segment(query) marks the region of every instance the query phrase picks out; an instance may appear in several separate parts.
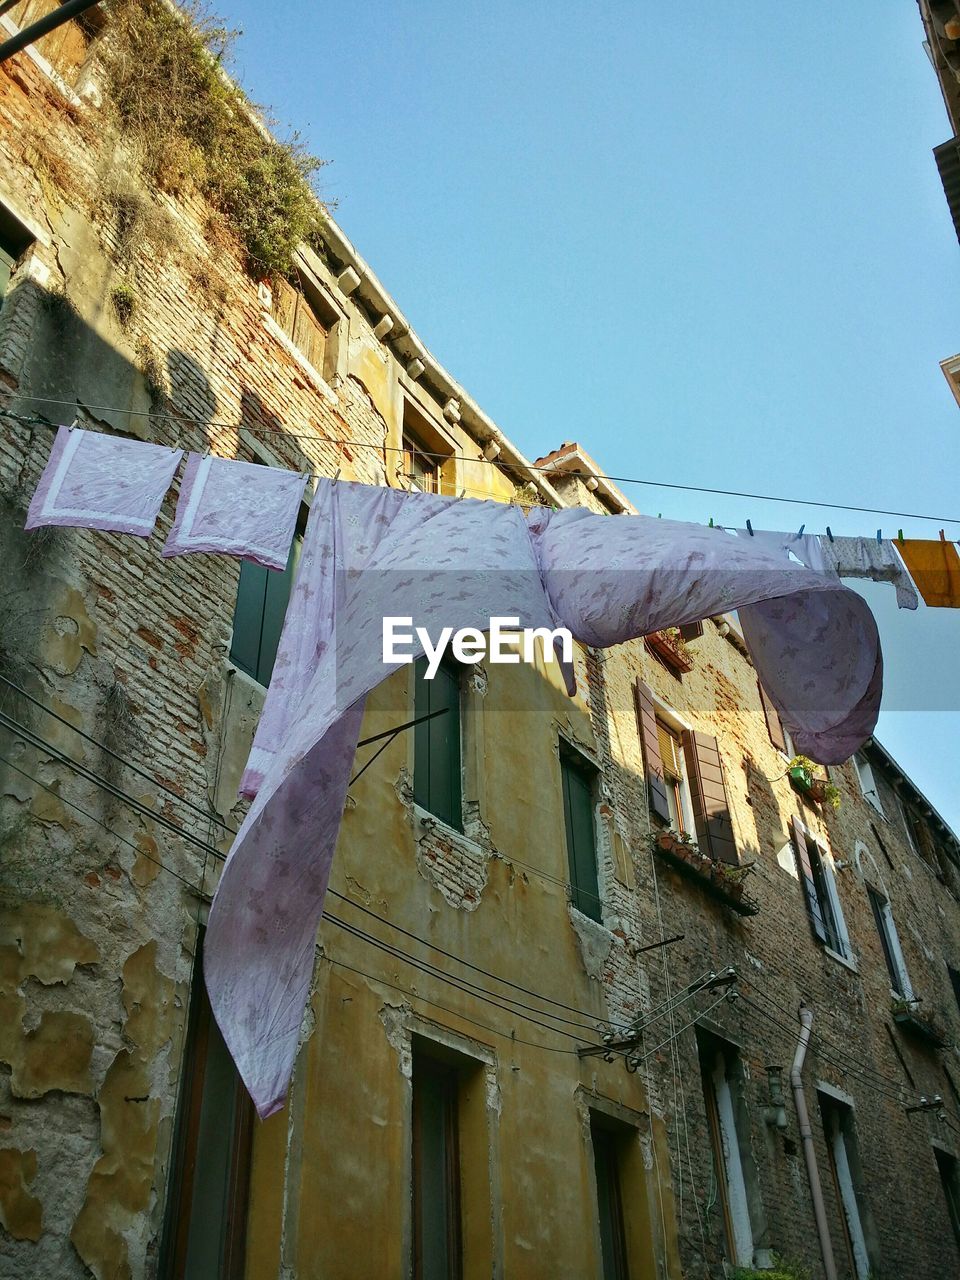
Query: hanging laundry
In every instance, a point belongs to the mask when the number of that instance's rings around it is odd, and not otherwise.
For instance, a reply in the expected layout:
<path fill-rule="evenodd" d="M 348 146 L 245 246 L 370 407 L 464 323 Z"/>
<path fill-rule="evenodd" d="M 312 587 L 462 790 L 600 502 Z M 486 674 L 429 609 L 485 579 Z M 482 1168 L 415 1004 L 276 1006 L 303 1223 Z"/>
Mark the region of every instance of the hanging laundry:
<path fill-rule="evenodd" d="M 867 579 L 891 583 L 895 586 L 898 608 L 917 609 L 919 601 L 916 590 L 893 543 L 889 539 L 878 542 L 875 538 L 855 537 L 819 538 L 822 553 L 826 561 L 841 577 Z"/>
<path fill-rule="evenodd" d="M 900 552 L 914 582 L 927 606 L 955 608 L 960 607 L 960 558 L 953 543 L 942 540 L 908 540 L 898 544 Z"/>
<path fill-rule="evenodd" d="M 29 507 L 25 528 L 30 529 L 46 525 L 67 526 L 127 533 L 147 538 L 152 532 L 164 498 L 183 455 L 183 451 L 101 433 L 60 426 L 51 454 Z"/>
<path fill-rule="evenodd" d="M 817 572 L 824 572 L 828 568 L 817 535 L 805 535 L 794 532 L 778 532 L 762 530 L 753 530 L 752 534 L 746 530 L 737 530 L 737 536 L 744 538 L 752 537 L 758 545 L 762 545 L 777 553 L 795 557 L 797 561 Z"/>
<path fill-rule="evenodd" d="M 202 552 L 225 554 L 248 560 L 270 569 L 283 570 L 287 563 L 307 477 L 298 473 L 253 463 L 189 453 L 173 526 L 161 553 L 165 557 Z"/>
<path fill-rule="evenodd" d="M 409 616 L 436 638 L 444 626 L 488 629 L 491 616 L 517 617 L 522 628 L 567 626 L 582 643 L 603 647 L 738 608 L 762 681 L 799 750 L 827 763 L 844 759 L 871 734 L 879 711 L 882 666 L 877 629 L 866 603 L 829 574 L 819 574 L 744 539 L 725 538 L 703 526 L 633 516 L 611 519 L 581 509 L 522 513 L 517 506 L 321 480 L 308 524 L 301 565 L 243 789 L 256 795 L 225 864 L 209 917 L 204 964 L 208 992 L 219 1026 L 261 1117 L 281 1108 L 293 1065 L 314 962 L 315 940 L 350 777 L 366 694 L 401 664 L 383 663 L 382 626 L 384 616 Z"/>

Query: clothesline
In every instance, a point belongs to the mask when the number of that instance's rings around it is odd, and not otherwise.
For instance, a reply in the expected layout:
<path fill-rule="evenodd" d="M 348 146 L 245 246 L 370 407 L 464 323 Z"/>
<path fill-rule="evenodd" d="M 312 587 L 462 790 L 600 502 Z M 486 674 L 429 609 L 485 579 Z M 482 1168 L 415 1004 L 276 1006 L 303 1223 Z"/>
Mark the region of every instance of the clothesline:
<path fill-rule="evenodd" d="M 665 482 L 638 477 L 626 477 L 596 473 L 594 478 L 620 484 L 632 484 L 681 492 L 693 492 L 714 496 L 737 497 L 755 501 L 774 502 L 832 510 L 921 520 L 942 524 L 960 524 L 960 518 L 914 512 L 892 510 L 784 496 Z M 254 436 L 279 435 L 291 440 L 308 440 L 353 448 L 364 448 L 382 452 L 404 453 L 402 447 L 367 441 L 335 439 L 320 432 L 294 432 L 283 428 L 252 427 L 242 423 L 210 420 L 181 414 L 164 414 L 121 407 L 92 405 L 84 407 L 93 412 L 121 413 L 173 422 L 227 430 L 243 430 Z M 501 468 L 509 464 L 470 455 L 422 452 L 425 456 L 444 461 L 462 461 Z M 20 421 L 27 425 L 56 426 L 45 419 L 19 414 L 0 408 L 0 416 Z M 18 399 L 76 409 L 78 402 L 18 394 Z M 543 474 L 547 479 L 555 473 L 553 468 L 528 463 L 522 469 Z M 312 474 L 310 478 L 329 478 Z"/>
<path fill-rule="evenodd" d="M 185 454 L 182 449 L 74 426 L 60 427 L 28 511 L 26 529 L 53 524 L 149 537 Z M 165 558 L 195 553 L 230 555 L 279 571 L 287 566 L 307 479 L 306 473 L 205 453 L 189 452 L 180 485 L 174 521 L 160 554 Z M 891 582 L 896 588 L 898 606 L 915 610 L 918 604 L 917 589 L 930 607 L 960 607 L 960 556 L 940 531 L 941 542 L 900 538 L 896 547 L 877 530 L 876 539 L 810 534 L 759 530 L 747 519 L 746 528 L 731 531 L 775 558 L 792 560 L 817 573 Z M 729 542 L 726 528 L 710 521 L 710 527 L 698 526 L 709 538 Z M 535 503 L 526 515 L 531 528 L 542 520 L 543 507 Z M 459 501 L 453 495 L 434 495 L 442 507 Z M 665 521 L 664 533 L 694 526 Z M 476 506 L 501 509 L 512 504 L 489 500 Z M 340 473 L 338 468 L 331 484 L 335 489 Z"/>

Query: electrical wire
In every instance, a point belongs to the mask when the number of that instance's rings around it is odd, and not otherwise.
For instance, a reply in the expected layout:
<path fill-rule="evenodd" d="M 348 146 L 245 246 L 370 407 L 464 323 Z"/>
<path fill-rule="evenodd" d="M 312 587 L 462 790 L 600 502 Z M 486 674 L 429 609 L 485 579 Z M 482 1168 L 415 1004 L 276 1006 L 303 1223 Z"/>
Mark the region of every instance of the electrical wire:
<path fill-rule="evenodd" d="M 193 892 L 199 892 L 196 885 L 167 864 L 153 857 L 131 841 L 114 830 L 75 802 L 62 795 L 53 787 L 43 782 L 34 775 L 23 769 L 0 753 L 0 762 L 52 795 L 59 801 L 73 809 L 141 856 L 171 874 Z"/>
<path fill-rule="evenodd" d="M 408 938 L 417 941 L 451 960 L 506 986 L 570 1012 L 589 1018 L 594 1017 L 591 1013 L 526 988 L 521 985 L 472 963 L 457 955 L 442 948 L 434 942 L 406 929 L 346 895 L 330 888 L 328 894 L 350 905 L 388 927 Z"/>
<path fill-rule="evenodd" d="M 863 1087 L 890 1102 L 902 1107 L 904 1100 L 905 1092 L 898 1084 L 896 1093 L 880 1086 L 875 1080 L 859 1071 L 850 1065 L 836 1060 L 825 1051 L 821 1038 L 813 1034 L 810 1039 L 819 1060 L 829 1063 L 845 1075 L 851 1074 L 858 1076 Z M 796 1033 L 797 1028 L 787 1026 L 751 1000 L 749 996 L 741 993 L 741 1000 L 744 1006 L 782 1031 L 792 1035 Z"/>
<path fill-rule="evenodd" d="M 485 1023 L 430 999 L 417 992 L 412 992 L 383 978 L 325 955 L 323 958 L 336 967 L 343 969 L 400 993 L 423 1004 L 443 1011 L 458 1019 L 508 1040 L 512 1043 L 540 1049 L 544 1051 L 569 1055 L 576 1055 L 577 1049 L 548 1045 L 520 1038 L 511 1033 L 492 1027 Z"/>
<path fill-rule="evenodd" d="M 903 1088 L 901 1082 L 859 1060 L 847 1050 L 836 1044 L 818 1030 L 814 1033 L 814 1037 L 831 1052 L 835 1055 L 849 1060 L 852 1068 L 863 1074 L 868 1074 L 876 1079 L 879 1085 L 893 1089 Z M 760 997 L 789 1018 L 796 1016 L 786 1009 L 751 979 L 748 984 Z"/>
<path fill-rule="evenodd" d="M 180 838 L 185 840 L 223 860 L 227 856 L 199 836 L 186 830 L 158 810 L 153 809 L 78 762 L 44 738 L 0 710 L 0 726 L 17 736 L 22 738 L 38 749 L 48 753 L 82 777 L 127 805 L 140 816 L 163 827 Z"/>
<path fill-rule="evenodd" d="M 0 672 L 0 681 L 32 704 L 94 746 L 102 752 L 157 787 L 173 799 L 186 806 L 205 819 L 218 823 L 227 833 L 237 835 L 236 830 L 230 827 L 216 814 L 197 805 L 161 782 L 153 775 L 81 729 L 16 683 Z M 0 701 L 0 713 L 4 709 Z"/>
<path fill-rule="evenodd" d="M 521 1018 L 525 1021 L 581 1044 L 585 1037 L 550 1025 L 504 1005 L 491 993 L 465 979 L 455 979 L 437 967 L 413 957 L 400 948 L 375 937 L 324 911 L 324 920 L 328 920 L 350 934 L 372 944 L 377 948 L 431 977 L 437 978 L 453 988 L 493 1006 L 504 1012 Z M 595 1033 L 597 1029 L 590 1028 Z M 558 1016 L 546 1014 L 551 1017 Z"/>
<path fill-rule="evenodd" d="M 689 492 L 716 496 L 737 497 L 755 501 L 773 502 L 831 510 L 929 521 L 942 524 L 960 524 L 960 518 L 885 509 L 745 491 L 735 491 L 712 487 L 679 484 L 635 477 L 596 474 L 595 478 L 613 483 L 645 486 L 680 492 Z M 214 428 L 236 431 L 242 429 L 255 436 L 280 435 L 287 439 L 305 439 L 353 448 L 365 448 L 383 452 L 403 453 L 402 447 L 367 441 L 337 440 L 318 432 L 299 433 L 280 428 L 248 427 L 241 423 L 231 423 L 195 418 L 180 414 L 165 414 L 106 406 L 90 405 L 84 407 L 91 412 L 124 413 L 183 424 L 190 423 L 201 426 L 205 429 Z M 461 454 L 432 454 L 425 451 L 425 455 L 445 461 L 463 461 L 497 467 L 506 467 L 512 464 Z M 17 399 L 77 409 L 77 402 L 18 394 Z M 0 415 L 17 420 L 23 419 L 25 425 L 53 425 L 40 418 L 32 419 L 0 408 Z M 515 464 L 512 469 L 544 473 L 547 479 L 552 472 L 552 467 Z"/>
<path fill-rule="evenodd" d="M 33 745 L 50 753 L 72 768 L 142 813 L 146 817 L 159 820 L 178 835 L 196 844 L 212 857 L 224 862 L 228 855 L 208 842 L 204 842 L 135 798 L 72 759 L 47 739 L 0 709 L 0 725 L 31 740 Z M 212 819 L 209 813 L 158 780 L 150 773 L 80 729 L 0 673 L 0 680 L 49 715 L 74 732 L 156 786 L 172 799 L 179 802 L 207 820 Z M 510 855 L 502 859 L 512 865 L 522 867 L 541 878 L 567 890 L 572 891 L 572 883 Z M 217 818 L 225 833 L 237 836 L 237 830 Z M 583 890 L 584 894 L 601 901 L 600 897 Z M 420 939 L 428 945 L 432 945 L 427 939 Z M 593 1016 L 583 1011 L 578 1011 L 587 1016 Z"/>
<path fill-rule="evenodd" d="M 421 961 L 398 948 L 384 942 L 361 930 L 326 913 L 323 919 L 329 919 L 346 930 L 420 969 L 425 973 L 447 983 L 456 989 L 472 995 L 494 1005 L 509 1014 L 519 1017 L 543 1028 L 581 1043 L 584 1038 L 529 1017 L 516 1010 L 499 1003 L 494 994 L 476 984 L 463 980 L 464 985 L 437 968 Z M 39 786 L 84 816 L 135 852 L 169 873 L 179 880 L 193 892 L 198 894 L 202 892 L 198 886 L 162 861 L 147 854 L 131 841 L 117 832 L 74 801 L 60 795 L 58 791 L 43 782 L 36 776 L 21 768 L 6 757 L 0 754 L 0 762 L 7 765 L 25 778 Z M 190 833 L 177 828 L 175 824 L 171 824 L 174 831 L 183 838 L 206 852 L 212 847 Z M 596 1035 L 596 1025 L 588 1028 L 551 1013 L 547 1010 L 535 1010 L 544 1016 L 580 1027 L 585 1032 L 589 1031 Z M 95 785 L 103 785 L 95 776 L 84 770 L 81 774 Z M 150 809 L 143 812 L 137 807 L 138 816 L 157 817 Z M 76 762 L 61 756 L 62 763 L 76 766 Z M 535 992 L 527 993 L 538 999 L 550 999 Z M 518 1001 L 512 1001 L 510 996 L 501 997 L 516 1004 L 522 1004 Z M 133 799 L 120 792 L 118 798 Z M 106 788 L 110 794 L 115 794 L 115 788 Z M 0 720 L 7 719 L 0 714 Z M 530 1006 L 520 1005 L 529 1010 Z M 462 961 L 465 965 L 470 962 Z"/>

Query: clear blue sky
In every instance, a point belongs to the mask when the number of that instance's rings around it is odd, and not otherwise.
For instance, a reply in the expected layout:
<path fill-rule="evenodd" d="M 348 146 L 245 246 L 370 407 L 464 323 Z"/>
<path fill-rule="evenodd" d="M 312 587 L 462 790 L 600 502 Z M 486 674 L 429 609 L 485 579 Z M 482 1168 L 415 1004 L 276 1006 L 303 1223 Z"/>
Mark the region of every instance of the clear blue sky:
<path fill-rule="evenodd" d="M 249 0 L 222 0 L 218 12 L 242 30 L 234 70 L 250 93 L 332 164 L 320 175 L 323 194 L 337 202 L 336 217 L 431 350 L 530 457 L 577 438 L 610 474 L 960 517 L 960 414 L 937 364 L 960 349 L 960 254 L 930 149 L 951 134 L 913 2 L 882 0 L 866 8 L 813 0 L 775 10 L 738 0 L 702 6 L 524 0 L 263 5 Z M 884 640 L 888 679 L 879 737 L 960 832 L 956 749 L 960 732 L 960 680 L 956 659 L 960 614 L 942 609 L 897 614 L 891 587 L 868 587 Z M 690 520 L 842 532 L 937 536 L 939 524 L 623 486 L 640 510 Z"/>

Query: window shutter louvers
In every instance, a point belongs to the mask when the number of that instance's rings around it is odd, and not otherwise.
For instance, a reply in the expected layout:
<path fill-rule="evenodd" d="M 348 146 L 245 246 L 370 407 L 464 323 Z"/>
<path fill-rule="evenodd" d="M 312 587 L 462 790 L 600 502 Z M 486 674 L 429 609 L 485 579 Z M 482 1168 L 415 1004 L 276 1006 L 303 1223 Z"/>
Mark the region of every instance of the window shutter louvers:
<path fill-rule="evenodd" d="M 726 787 L 716 738 L 702 733 L 685 731 L 683 737 L 687 766 L 687 772 L 698 839 L 701 850 L 714 859 L 726 863 L 737 864 L 739 860 L 734 836 Z"/>
<path fill-rule="evenodd" d="M 798 868 L 807 906 L 808 915 L 813 932 L 821 942 L 826 943 L 828 939 L 827 932 L 821 909 L 812 865 L 808 854 L 805 831 L 799 819 L 795 816 L 792 820 L 792 832 Z"/>
<path fill-rule="evenodd" d="M 762 685 L 758 679 L 758 688 L 770 739 L 773 744 L 778 750 L 786 752 L 786 740 L 781 720 L 776 708 L 765 691 Z"/>
<path fill-rule="evenodd" d="M 660 750 L 655 709 L 652 689 L 638 678 L 634 686 L 635 705 L 651 809 L 656 816 L 667 823 L 671 822 L 671 817 L 663 775 L 663 763 Z"/>

